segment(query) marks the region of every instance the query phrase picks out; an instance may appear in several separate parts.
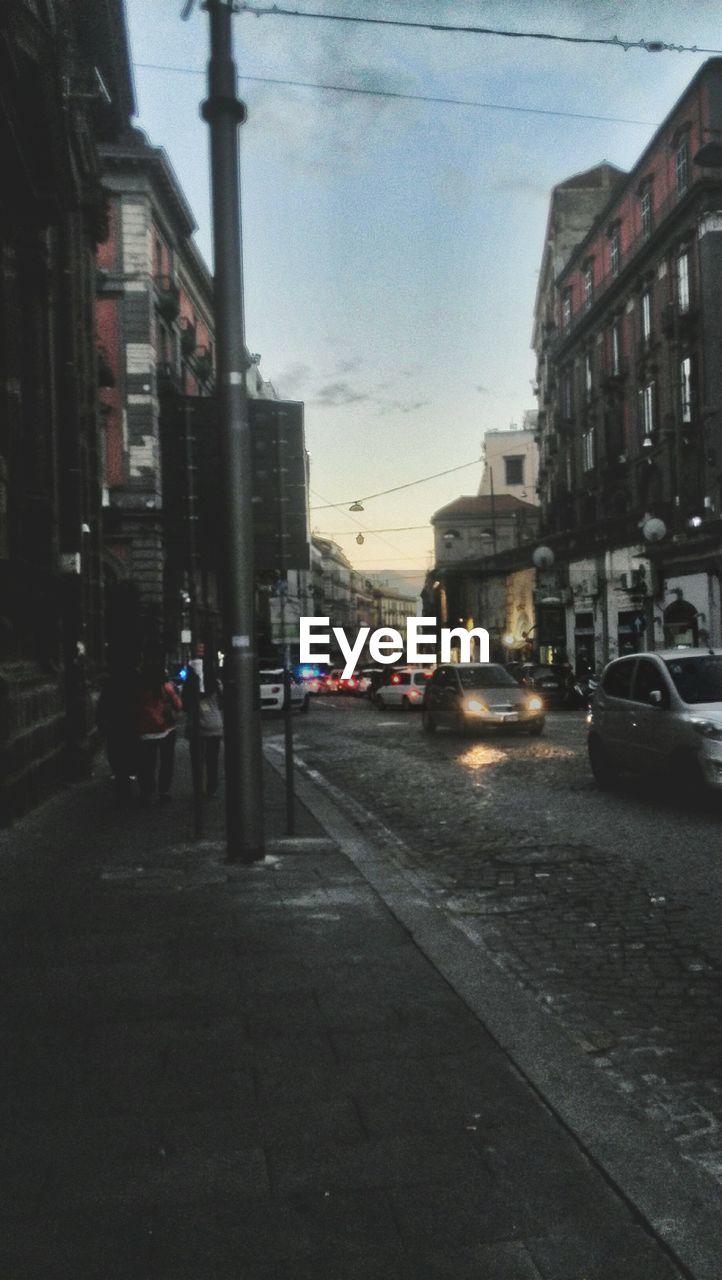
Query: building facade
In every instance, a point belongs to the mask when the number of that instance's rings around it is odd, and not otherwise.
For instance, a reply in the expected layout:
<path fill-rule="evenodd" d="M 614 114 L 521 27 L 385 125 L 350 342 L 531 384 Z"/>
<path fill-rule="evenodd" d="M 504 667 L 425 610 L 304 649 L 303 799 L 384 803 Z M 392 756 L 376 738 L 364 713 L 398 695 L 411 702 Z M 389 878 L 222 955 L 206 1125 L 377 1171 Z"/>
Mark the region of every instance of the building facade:
<path fill-rule="evenodd" d="M 722 61 L 714 58 L 703 66 L 628 174 L 604 165 L 554 189 L 534 320 L 539 406 L 541 537 L 555 557 L 540 573 L 537 594 L 548 603 L 549 639 L 572 655 L 584 651 L 598 665 L 619 653 L 657 647 L 685 634 L 695 641 L 721 644 L 720 557 L 722 550 L 722 331 L 722 174 L 706 165 L 699 149 L 722 130 Z"/>
<path fill-rule="evenodd" d="M 89 761 L 93 725 L 92 698 L 95 675 L 103 656 L 101 465 L 98 394 L 99 371 L 94 324 L 95 253 L 108 231 L 99 147 L 115 140 L 127 126 L 135 107 L 122 0 L 97 5 L 90 0 L 6 0 L 0 23 L 0 152 L 3 158 L 0 218 L 0 820 L 6 821 L 29 807 L 62 779 L 82 775 Z"/>
<path fill-rule="evenodd" d="M 484 466 L 478 492 L 484 496 L 508 495 L 538 506 L 538 448 L 536 436 L 537 410 L 525 412 L 523 427 L 512 427 L 506 430 L 490 430 L 485 433 L 483 444 Z"/>
<path fill-rule="evenodd" d="M 150 145 L 139 130 L 129 130 L 124 138 L 101 149 L 105 186 L 109 193 L 109 236 L 98 252 L 98 294 L 96 307 L 99 349 L 106 376 L 101 394 L 103 418 L 105 573 L 110 600 L 130 584 L 135 588 L 141 644 L 156 639 L 166 651 L 172 646 L 169 628 L 176 632 L 185 588 L 168 563 L 163 474 L 188 450 L 187 432 L 174 420 L 175 437 L 162 438 L 163 407 L 168 397 L 211 395 L 214 383 L 214 341 L 212 279 L 192 240 L 196 225 L 164 150 Z"/>

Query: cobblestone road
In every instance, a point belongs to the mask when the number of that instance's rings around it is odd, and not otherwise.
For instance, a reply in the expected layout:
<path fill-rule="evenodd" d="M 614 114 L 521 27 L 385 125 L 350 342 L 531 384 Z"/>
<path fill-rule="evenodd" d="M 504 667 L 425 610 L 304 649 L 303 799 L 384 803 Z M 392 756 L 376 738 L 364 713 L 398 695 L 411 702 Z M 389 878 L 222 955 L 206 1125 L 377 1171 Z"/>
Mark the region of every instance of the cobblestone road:
<path fill-rule="evenodd" d="M 427 889 L 473 940 L 483 946 L 573 1034 L 581 1049 L 677 1141 L 683 1154 L 722 1178 L 722 942 L 718 925 L 722 893 L 722 806 L 715 801 L 694 809 L 629 782 L 612 795 L 600 793 L 591 781 L 586 761 L 584 716 L 579 712 L 551 715 L 545 738 L 509 737 L 463 738 L 448 733 L 422 734 L 418 716 L 377 711 L 364 701 L 318 698 L 297 732 L 298 755 L 399 839 L 388 843 L 390 855 L 422 875 Z M 278 723 L 266 726 L 268 736 L 278 735 Z"/>

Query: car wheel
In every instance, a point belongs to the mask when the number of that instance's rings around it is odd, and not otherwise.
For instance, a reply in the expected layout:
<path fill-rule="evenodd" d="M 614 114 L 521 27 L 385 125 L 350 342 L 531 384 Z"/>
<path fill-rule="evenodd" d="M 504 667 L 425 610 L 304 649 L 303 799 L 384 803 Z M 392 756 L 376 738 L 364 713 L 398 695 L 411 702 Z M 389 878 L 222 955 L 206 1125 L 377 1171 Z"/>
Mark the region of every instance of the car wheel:
<path fill-rule="evenodd" d="M 531 725 L 529 727 L 528 731 L 531 736 L 539 736 L 543 734 L 545 726 L 545 720 L 543 718 L 536 721 Z"/>
<path fill-rule="evenodd" d="M 466 736 L 468 732 L 469 728 L 467 721 L 462 712 L 458 711 L 454 719 L 454 729 L 457 734 L 461 736 Z"/>
<path fill-rule="evenodd" d="M 410 711 L 411 707 L 410 701 L 408 697 L 404 695 L 401 702 L 401 707 L 402 711 L 406 712 Z"/>
<path fill-rule="evenodd" d="M 376 694 L 374 701 L 376 706 L 379 710 L 383 710 L 385 705 L 382 697 L 380 694 Z"/>
<path fill-rule="evenodd" d="M 590 767 L 595 780 L 598 786 L 604 789 L 612 787 L 619 777 L 619 770 L 600 741 L 596 738 L 590 738 L 588 745 L 588 750 Z"/>
<path fill-rule="evenodd" d="M 424 732 L 429 734 L 434 733 L 437 727 L 435 719 L 428 708 L 424 707 L 422 710 L 422 728 Z"/>
<path fill-rule="evenodd" d="M 302 714 L 308 714 L 310 705 L 310 696 L 307 694 L 304 698 L 300 709 Z"/>

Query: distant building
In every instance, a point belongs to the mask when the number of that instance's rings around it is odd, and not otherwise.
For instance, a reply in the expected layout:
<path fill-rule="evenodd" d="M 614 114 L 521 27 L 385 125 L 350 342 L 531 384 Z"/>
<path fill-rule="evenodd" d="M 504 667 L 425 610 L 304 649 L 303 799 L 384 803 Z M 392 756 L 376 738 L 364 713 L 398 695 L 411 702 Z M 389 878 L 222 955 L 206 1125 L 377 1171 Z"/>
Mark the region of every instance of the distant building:
<path fill-rule="evenodd" d="M 539 525 L 539 510 L 534 504 L 506 494 L 463 496 L 437 511 L 430 519 L 434 530 L 435 562 L 438 567 L 479 559 L 533 541 L 537 534 Z"/>
<path fill-rule="evenodd" d="M 538 447 L 536 439 L 537 411 L 533 410 L 525 412 L 522 428 L 514 427 L 504 430 L 490 430 L 485 433 L 483 444 L 484 466 L 478 493 L 483 496 L 496 495 L 509 495 L 534 505 L 538 505 Z"/>

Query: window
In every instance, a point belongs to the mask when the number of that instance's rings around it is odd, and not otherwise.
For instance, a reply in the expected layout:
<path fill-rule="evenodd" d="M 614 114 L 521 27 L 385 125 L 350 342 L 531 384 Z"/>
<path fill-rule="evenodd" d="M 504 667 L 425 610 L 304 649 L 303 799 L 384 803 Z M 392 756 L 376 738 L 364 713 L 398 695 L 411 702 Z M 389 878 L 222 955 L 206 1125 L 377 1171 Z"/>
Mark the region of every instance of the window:
<path fill-rule="evenodd" d="M 566 420 L 572 419 L 573 410 L 572 377 L 570 372 L 566 372 L 563 377 L 562 392 L 562 405 L 563 415 Z"/>
<path fill-rule="evenodd" d="M 584 358 L 584 374 L 585 396 L 587 401 L 591 398 L 593 387 L 593 378 L 592 359 L 591 354 L 587 352 Z"/>
<path fill-rule="evenodd" d="M 562 329 L 568 329 L 571 323 L 572 310 L 571 303 L 571 289 L 566 289 L 562 295 Z"/>
<path fill-rule="evenodd" d="M 611 664 L 604 675 L 602 686 L 605 694 L 612 697 L 629 699 L 631 692 L 631 683 L 636 659 L 625 659 Z"/>
<path fill-rule="evenodd" d="M 683 195 L 687 189 L 688 185 L 689 167 L 689 156 L 688 139 L 686 135 L 679 142 L 676 149 L 675 158 L 676 186 L 678 196 Z"/>
<path fill-rule="evenodd" d="M 594 285 L 594 264 L 592 258 L 585 263 L 583 271 L 583 280 L 584 310 L 587 311 L 591 306 L 593 301 Z"/>
<path fill-rule="evenodd" d="M 652 228 L 652 199 L 651 182 L 647 182 L 640 191 L 640 223 L 642 235 L 649 235 Z"/>
<path fill-rule="evenodd" d="M 524 460 L 523 456 L 510 456 L 504 457 L 505 477 L 505 483 L 507 486 L 518 485 L 523 485 L 524 481 Z"/>
<path fill-rule="evenodd" d="M 692 419 L 691 365 L 691 357 L 686 357 L 680 361 L 679 372 L 680 414 L 682 423 L 690 423 Z"/>
<path fill-rule="evenodd" d="M 613 376 L 619 376 L 621 367 L 620 356 L 620 341 L 619 322 L 614 322 L 611 327 L 610 334 L 610 371 Z"/>
<path fill-rule="evenodd" d="M 651 293 L 647 291 L 641 296 L 641 318 L 642 338 L 645 345 L 648 344 L 651 338 L 652 324 L 651 318 L 652 314 L 651 303 Z"/>
<path fill-rule="evenodd" d="M 657 691 L 662 693 L 662 705 L 669 705 L 669 695 L 667 683 L 664 675 L 654 660 L 647 658 L 640 658 L 637 667 L 634 683 L 634 691 L 633 698 L 636 702 L 648 704 L 650 692 Z"/>
<path fill-rule="evenodd" d="M 609 236 L 609 247 L 610 269 L 612 276 L 616 277 L 619 271 L 620 261 L 620 230 L 618 226 L 614 226 L 611 230 Z"/>
<path fill-rule="evenodd" d="M 688 312 L 690 302 L 689 283 L 689 254 L 685 251 L 678 256 L 676 264 L 676 285 L 677 305 L 679 312 Z"/>
<path fill-rule="evenodd" d="M 586 473 L 594 469 L 595 463 L 595 447 L 594 428 L 592 427 L 585 431 L 582 436 L 582 448 L 583 468 Z"/>
<path fill-rule="evenodd" d="M 644 437 L 647 438 L 653 434 L 655 428 L 654 411 L 654 383 L 650 382 L 640 391 L 641 405 L 642 429 Z"/>

